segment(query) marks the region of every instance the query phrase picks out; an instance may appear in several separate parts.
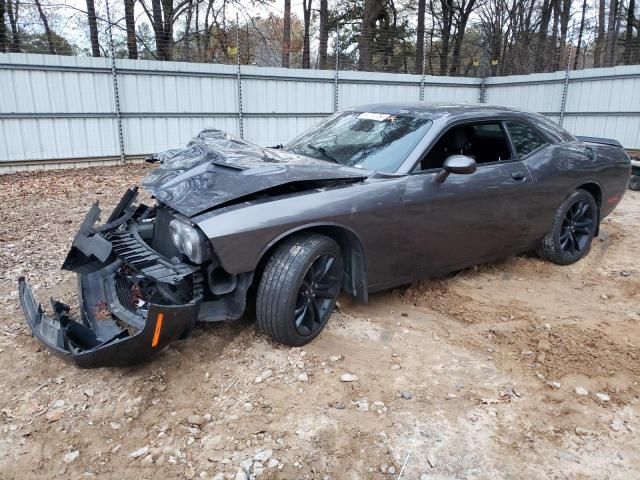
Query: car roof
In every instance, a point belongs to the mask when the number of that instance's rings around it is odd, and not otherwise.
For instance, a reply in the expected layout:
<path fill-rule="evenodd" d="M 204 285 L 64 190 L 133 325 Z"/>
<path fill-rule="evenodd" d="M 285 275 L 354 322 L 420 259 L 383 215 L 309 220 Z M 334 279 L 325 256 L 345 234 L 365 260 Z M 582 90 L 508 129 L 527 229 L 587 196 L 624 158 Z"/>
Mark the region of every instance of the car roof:
<path fill-rule="evenodd" d="M 465 103 L 437 103 L 416 101 L 414 102 L 395 102 L 370 104 L 352 107 L 347 110 L 353 111 L 383 113 L 397 115 L 403 115 L 416 116 L 433 119 L 445 117 L 466 117 L 480 114 L 487 117 L 502 115 L 506 113 L 520 115 L 531 115 L 526 112 L 520 110 L 507 107 L 483 104 Z"/>

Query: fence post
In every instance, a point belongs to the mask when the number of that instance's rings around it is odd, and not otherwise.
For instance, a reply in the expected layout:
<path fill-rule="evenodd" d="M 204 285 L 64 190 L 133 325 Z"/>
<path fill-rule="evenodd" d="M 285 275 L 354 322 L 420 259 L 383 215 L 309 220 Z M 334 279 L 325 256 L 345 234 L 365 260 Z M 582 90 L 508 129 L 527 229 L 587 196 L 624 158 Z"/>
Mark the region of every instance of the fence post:
<path fill-rule="evenodd" d="M 336 27 L 336 36 L 335 49 L 334 47 L 335 53 L 335 62 L 334 85 L 334 112 L 337 112 L 339 104 L 339 30 L 337 25 Z"/>
<path fill-rule="evenodd" d="M 115 111 L 118 133 L 120 156 L 120 162 L 124 164 L 125 160 L 125 152 L 120 104 L 116 64 L 115 53 L 115 49 L 113 41 L 111 19 L 109 5 L 109 1 L 107 0 L 106 3 L 106 9 L 108 29 L 109 48 L 111 57 L 111 68 L 115 106 Z"/>
<path fill-rule="evenodd" d="M 560 114 L 558 123 L 560 127 L 562 127 L 565 114 L 566 110 L 566 104 L 569 84 L 570 78 L 570 67 L 573 48 L 571 41 L 568 41 L 567 45 L 569 49 L 567 55 L 565 70 L 565 75 L 562 92 L 560 111 Z M 572 31 L 575 32 L 575 21 L 574 19 Z"/>
<path fill-rule="evenodd" d="M 236 31 L 236 43 L 237 65 L 237 86 L 238 108 L 239 135 L 242 139 L 244 138 L 243 119 L 242 92 L 241 62 L 240 61 L 240 37 L 239 33 L 240 29 L 239 20 L 239 16 L 236 12 L 236 22 L 237 26 Z"/>
<path fill-rule="evenodd" d="M 486 103 L 486 78 L 484 75 L 481 79 L 480 89 L 479 98 L 479 102 L 482 104 Z"/>
<path fill-rule="evenodd" d="M 424 101 L 425 86 L 426 58 L 426 47 L 427 43 L 426 40 L 426 36 L 423 41 L 423 47 L 422 68 L 420 86 L 419 100 Z"/>

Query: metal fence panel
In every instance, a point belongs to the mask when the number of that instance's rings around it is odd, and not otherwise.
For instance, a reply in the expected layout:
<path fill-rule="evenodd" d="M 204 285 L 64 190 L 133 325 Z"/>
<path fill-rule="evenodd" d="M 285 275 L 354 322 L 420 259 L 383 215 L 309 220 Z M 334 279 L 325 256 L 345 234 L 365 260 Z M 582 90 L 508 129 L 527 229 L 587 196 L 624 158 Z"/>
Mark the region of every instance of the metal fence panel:
<path fill-rule="evenodd" d="M 339 71 L 336 85 L 336 71 L 290 69 L 241 66 L 241 93 L 239 89 L 237 66 L 119 59 L 116 64 L 125 153 L 132 157 L 182 146 L 202 128 L 221 128 L 239 136 L 241 113 L 244 137 L 264 145 L 274 145 L 285 142 L 333 112 L 337 86 L 338 109 L 369 103 L 419 100 L 422 88 L 426 102 L 479 102 L 482 81 L 476 78 L 440 77 L 387 73 Z M 55 56 L 35 54 L 0 54 L 0 80 L 3 90 L 0 100 L 0 172 L 9 171 L 2 164 L 53 162 L 74 159 L 71 165 L 98 158 L 102 161 L 120 156 L 113 79 L 109 59 Z M 640 148 L 640 65 L 570 72 L 564 111 L 564 125 L 571 133 L 616 138 L 628 148 Z M 566 72 L 549 73 L 490 78 L 485 81 L 487 102 L 540 112 L 559 121 Z"/>
<path fill-rule="evenodd" d="M 564 76 L 564 72 L 555 72 L 531 75 L 520 75 L 505 77 L 496 77 L 487 80 L 487 104 L 503 105 L 543 113 L 551 114 L 560 112 Z"/>
<path fill-rule="evenodd" d="M 640 149 L 640 65 L 570 71 L 563 126 L 573 134 L 617 139 L 627 148 Z M 554 121 L 558 121 L 561 109 L 562 92 L 565 72 L 546 73 L 493 78 L 487 80 L 487 94 L 489 103 L 509 106 L 543 113 Z"/>

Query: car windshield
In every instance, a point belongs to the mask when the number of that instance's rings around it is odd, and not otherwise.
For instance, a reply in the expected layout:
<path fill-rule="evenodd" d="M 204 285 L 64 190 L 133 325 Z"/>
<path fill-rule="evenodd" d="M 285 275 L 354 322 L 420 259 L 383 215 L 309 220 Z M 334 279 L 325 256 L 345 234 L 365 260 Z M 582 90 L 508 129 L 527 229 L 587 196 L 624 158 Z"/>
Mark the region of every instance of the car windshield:
<path fill-rule="evenodd" d="M 334 115 L 315 127 L 307 131 L 284 147 L 287 151 L 343 165 L 393 173 L 397 170 L 429 128 L 432 122 L 425 118 L 401 115 L 367 112 L 341 112 Z"/>

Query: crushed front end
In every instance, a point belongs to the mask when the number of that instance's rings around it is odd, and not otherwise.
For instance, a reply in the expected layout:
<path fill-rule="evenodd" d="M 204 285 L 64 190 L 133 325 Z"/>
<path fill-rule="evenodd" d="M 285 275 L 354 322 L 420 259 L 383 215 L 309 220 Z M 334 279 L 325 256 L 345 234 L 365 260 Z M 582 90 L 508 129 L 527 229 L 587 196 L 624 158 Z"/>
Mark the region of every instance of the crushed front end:
<path fill-rule="evenodd" d="M 96 226 L 101 211 L 97 203 L 90 209 L 75 238 L 62 268 L 78 273 L 79 312 L 75 319 L 68 305 L 51 299 L 54 316 L 47 316 L 24 278 L 19 279 L 20 302 L 28 323 L 34 335 L 55 353 L 68 358 L 81 367 L 122 366 L 137 363 L 152 356 L 173 340 L 187 336 L 197 320 L 203 296 L 203 277 L 200 266 L 188 261 L 172 243 L 171 221 L 181 224 L 167 208 L 134 205 L 137 195 L 137 187 L 128 190 L 104 225 Z"/>

